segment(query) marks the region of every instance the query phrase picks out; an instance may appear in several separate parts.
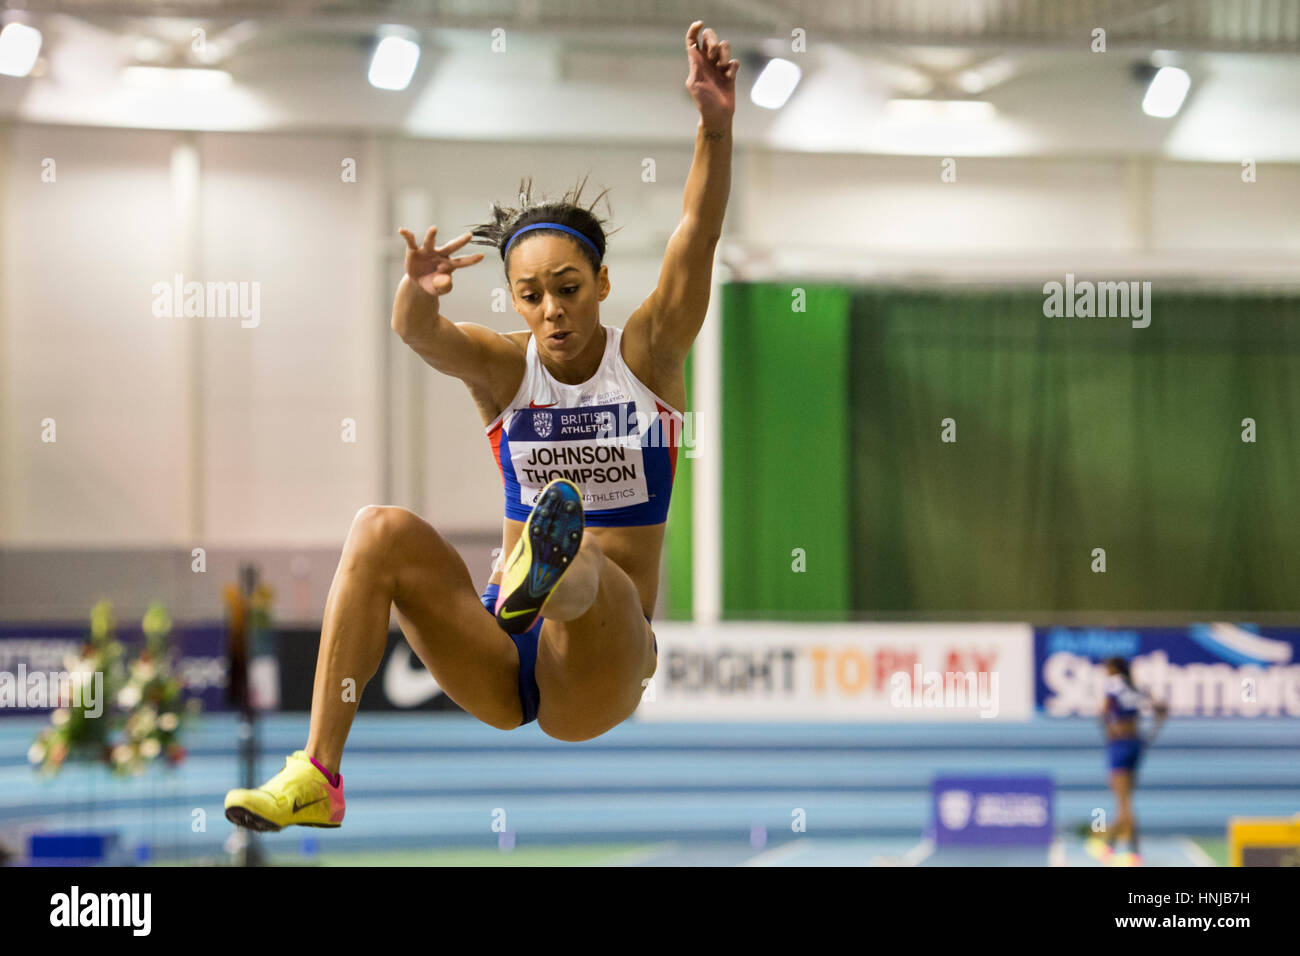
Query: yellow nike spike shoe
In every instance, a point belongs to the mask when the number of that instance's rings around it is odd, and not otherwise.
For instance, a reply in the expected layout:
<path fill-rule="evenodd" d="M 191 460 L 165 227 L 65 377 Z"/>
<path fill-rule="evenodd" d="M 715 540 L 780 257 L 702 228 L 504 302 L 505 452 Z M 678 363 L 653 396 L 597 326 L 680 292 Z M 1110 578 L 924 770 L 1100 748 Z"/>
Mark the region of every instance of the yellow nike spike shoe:
<path fill-rule="evenodd" d="M 521 634 L 528 631 L 542 610 L 544 603 L 563 577 L 580 548 L 585 528 L 581 494 L 576 485 L 565 479 L 556 479 L 544 487 L 504 567 L 495 613 L 500 627 L 508 633 Z"/>
<path fill-rule="evenodd" d="M 288 825 L 334 828 L 339 826 L 344 818 L 345 806 L 342 775 L 338 775 L 338 785 L 332 787 L 321 771 L 313 764 L 305 751 L 299 750 L 288 757 L 283 769 L 258 789 L 232 789 L 225 798 L 225 817 L 237 825 L 260 832 L 277 831 Z"/>

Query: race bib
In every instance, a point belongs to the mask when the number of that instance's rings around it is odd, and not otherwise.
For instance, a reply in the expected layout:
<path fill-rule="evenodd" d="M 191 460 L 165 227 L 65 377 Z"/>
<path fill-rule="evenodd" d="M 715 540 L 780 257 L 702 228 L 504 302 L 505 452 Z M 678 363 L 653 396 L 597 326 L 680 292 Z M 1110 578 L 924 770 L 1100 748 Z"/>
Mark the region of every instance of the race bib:
<path fill-rule="evenodd" d="M 642 432 L 634 401 L 574 408 L 524 408 L 515 412 L 507 432 L 511 459 L 520 488 L 520 503 L 532 507 L 546 484 L 560 477 L 572 481 L 581 491 L 585 511 L 607 510 L 648 502 L 648 496 L 641 441 Z"/>

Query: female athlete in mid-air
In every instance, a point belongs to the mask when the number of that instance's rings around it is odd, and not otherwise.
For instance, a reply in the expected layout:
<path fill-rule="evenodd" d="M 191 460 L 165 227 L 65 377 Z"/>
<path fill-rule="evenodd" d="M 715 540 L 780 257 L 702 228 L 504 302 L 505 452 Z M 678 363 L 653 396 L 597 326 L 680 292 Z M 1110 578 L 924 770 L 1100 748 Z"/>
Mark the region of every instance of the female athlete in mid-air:
<path fill-rule="evenodd" d="M 1154 740 L 1167 714 L 1167 707 L 1133 684 L 1128 661 L 1118 656 L 1106 660 L 1107 675 L 1104 704 L 1101 719 L 1107 742 L 1107 754 L 1110 773 L 1109 784 L 1115 796 L 1117 812 L 1113 827 L 1088 842 L 1088 852 L 1104 862 L 1127 866 L 1142 865 L 1138 847 L 1138 829 L 1131 800 L 1136 786 L 1137 770 L 1145 748 Z M 1139 715 L 1143 706 L 1150 706 L 1156 716 L 1156 725 L 1145 740 L 1139 733 Z M 1128 853 L 1115 854 L 1114 843 L 1127 839 L 1129 847 Z"/>
<path fill-rule="evenodd" d="M 438 371 L 463 380 L 476 404 L 505 485 L 504 562 L 480 597 L 464 561 L 433 527 L 405 508 L 368 506 L 353 521 L 325 607 L 307 745 L 287 758 L 284 769 L 259 789 L 230 790 L 225 802 L 227 819 L 254 830 L 278 830 L 287 825 L 338 826 L 345 817 L 341 759 L 361 689 L 376 671 L 385 650 L 390 609 L 395 606 L 405 638 L 448 696 L 477 719 L 505 731 L 535 720 L 544 733 L 564 741 L 585 741 L 630 717 L 657 665 L 657 646 L 649 622 L 657 596 L 659 566 L 685 398 L 684 360 L 706 317 L 714 257 L 730 189 L 731 131 L 738 64 L 728 45 L 697 20 L 686 33 L 687 87 L 700 115 L 680 223 L 668 242 L 658 284 L 621 329 L 600 323 L 599 304 L 610 292 L 603 223 L 578 203 L 582 185 L 558 202 L 531 204 L 531 182 L 521 189 L 521 209 L 493 208 L 493 221 L 438 247 L 431 227 L 421 246 L 406 229 L 406 273 L 397 290 L 391 325 L 404 342 Z M 451 256 L 474 237 L 501 252 L 514 306 L 529 329 L 505 334 L 440 315 L 441 298 L 451 291 L 453 270 L 478 263 L 484 255 Z"/>

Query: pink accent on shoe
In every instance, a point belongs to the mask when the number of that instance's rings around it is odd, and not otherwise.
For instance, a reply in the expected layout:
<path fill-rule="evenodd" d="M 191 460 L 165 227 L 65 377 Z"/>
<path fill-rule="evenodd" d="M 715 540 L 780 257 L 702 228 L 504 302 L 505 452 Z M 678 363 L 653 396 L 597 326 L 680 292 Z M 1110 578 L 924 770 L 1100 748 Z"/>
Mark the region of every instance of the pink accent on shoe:
<path fill-rule="evenodd" d="M 335 823 L 341 823 L 344 817 L 345 811 L 345 799 L 341 774 L 339 774 L 337 787 L 331 787 L 329 790 L 330 806 L 331 813 L 330 818 L 330 822 Z"/>
<path fill-rule="evenodd" d="M 343 785 L 343 779 L 341 773 L 330 775 L 322 765 L 313 757 L 308 756 L 311 762 L 326 779 L 330 808 L 330 823 L 341 823 L 345 813 L 345 799 Z"/>
<path fill-rule="evenodd" d="M 341 775 L 337 774 L 332 774 L 327 771 L 325 767 L 314 758 L 309 756 L 310 761 L 324 776 L 331 787 L 337 787 L 341 782 Z"/>

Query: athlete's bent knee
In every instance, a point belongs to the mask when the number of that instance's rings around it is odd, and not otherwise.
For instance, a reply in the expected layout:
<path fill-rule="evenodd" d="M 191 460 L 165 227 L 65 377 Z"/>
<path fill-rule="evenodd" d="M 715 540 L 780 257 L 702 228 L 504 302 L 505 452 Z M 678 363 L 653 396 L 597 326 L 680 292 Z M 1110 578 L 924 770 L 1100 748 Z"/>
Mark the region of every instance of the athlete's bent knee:
<path fill-rule="evenodd" d="M 380 536 L 386 538 L 410 529 L 422 520 L 412 512 L 402 507 L 394 506 L 367 505 L 358 511 L 353 520 L 353 529 L 363 534 Z"/>
<path fill-rule="evenodd" d="M 604 551 L 597 538 L 590 528 L 584 529 L 583 538 L 579 549 L 579 553 L 592 556 L 595 560 L 604 557 Z"/>
<path fill-rule="evenodd" d="M 391 553 L 399 543 L 421 524 L 421 519 L 411 511 L 400 507 L 368 505 L 356 513 L 349 537 L 349 544 L 360 549 L 382 553 Z"/>

